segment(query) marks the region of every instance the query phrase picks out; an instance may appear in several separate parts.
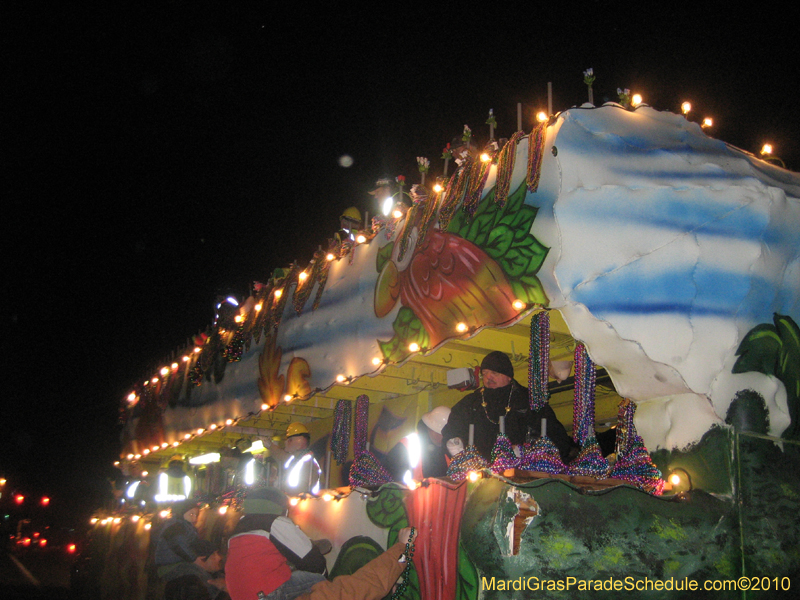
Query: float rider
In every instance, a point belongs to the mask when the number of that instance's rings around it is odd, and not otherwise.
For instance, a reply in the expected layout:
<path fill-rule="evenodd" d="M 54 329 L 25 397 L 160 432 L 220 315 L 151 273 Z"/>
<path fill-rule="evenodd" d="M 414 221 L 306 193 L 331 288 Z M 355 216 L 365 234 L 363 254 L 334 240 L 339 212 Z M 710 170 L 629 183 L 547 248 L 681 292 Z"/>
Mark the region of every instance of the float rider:
<path fill-rule="evenodd" d="M 298 422 L 293 422 L 286 429 L 286 439 L 283 450 L 270 439 L 263 440 L 265 447 L 269 448 L 271 455 L 281 463 L 283 468 L 283 474 L 281 480 L 281 487 L 288 496 L 295 496 L 304 492 L 315 494 L 319 493 L 322 470 L 310 448 L 310 435 L 306 426 Z"/>

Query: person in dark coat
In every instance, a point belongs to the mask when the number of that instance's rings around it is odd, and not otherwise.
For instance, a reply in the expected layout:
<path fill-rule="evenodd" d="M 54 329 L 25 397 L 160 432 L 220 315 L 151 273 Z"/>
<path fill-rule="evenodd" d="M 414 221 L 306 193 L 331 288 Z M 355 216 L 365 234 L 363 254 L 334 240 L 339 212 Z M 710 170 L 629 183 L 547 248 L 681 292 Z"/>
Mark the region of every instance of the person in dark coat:
<path fill-rule="evenodd" d="M 529 435 L 535 438 L 541 436 L 541 421 L 546 418 L 546 434 L 558 449 L 563 461 L 567 460 L 571 450 L 575 445 L 549 405 L 538 411 L 531 410 L 528 390 L 515 381 L 513 366 L 507 355 L 499 351 L 493 351 L 483 359 L 480 369 L 483 387 L 463 398 L 452 409 L 447 423 L 441 432 L 447 443 L 448 450 L 453 456 L 468 444 L 469 425 L 474 423 L 474 446 L 487 460 L 491 460 L 491 451 L 499 433 L 499 417 L 505 416 L 505 432 L 512 444 L 516 446 L 524 443 Z"/>

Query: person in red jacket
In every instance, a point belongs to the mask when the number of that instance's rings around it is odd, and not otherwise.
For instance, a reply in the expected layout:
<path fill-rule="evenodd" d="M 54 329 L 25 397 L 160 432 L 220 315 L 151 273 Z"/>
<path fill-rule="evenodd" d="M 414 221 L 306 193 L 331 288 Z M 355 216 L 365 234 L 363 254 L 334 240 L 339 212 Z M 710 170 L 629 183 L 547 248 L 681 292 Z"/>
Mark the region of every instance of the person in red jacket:
<path fill-rule="evenodd" d="M 253 531 L 237 535 L 230 539 L 226 571 L 227 588 L 232 600 L 379 600 L 388 594 L 405 568 L 409 558 L 405 553 L 406 546 L 414 541 L 409 528 L 404 528 L 399 533 L 396 544 L 351 575 L 343 575 L 329 582 L 320 575 L 299 571 L 291 572 L 284 557 L 270 541 L 265 531 Z"/>

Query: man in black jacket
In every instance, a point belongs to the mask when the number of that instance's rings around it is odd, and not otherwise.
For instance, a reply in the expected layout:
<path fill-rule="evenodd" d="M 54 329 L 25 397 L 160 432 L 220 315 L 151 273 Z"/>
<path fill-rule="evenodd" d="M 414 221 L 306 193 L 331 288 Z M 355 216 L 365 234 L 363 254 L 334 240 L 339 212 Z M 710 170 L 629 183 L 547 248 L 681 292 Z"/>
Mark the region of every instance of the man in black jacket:
<path fill-rule="evenodd" d="M 491 460 L 491 450 L 499 433 L 499 417 L 505 417 L 505 432 L 512 444 L 516 446 L 524 443 L 529 433 L 534 438 L 541 436 L 541 421 L 546 418 L 546 434 L 559 450 L 562 460 L 566 460 L 575 444 L 548 404 L 538 411 L 531 410 L 528 390 L 515 381 L 513 366 L 507 355 L 499 351 L 493 351 L 483 359 L 480 369 L 483 387 L 460 400 L 452 409 L 447 424 L 442 431 L 443 438 L 447 441 L 448 450 L 454 455 L 468 443 L 469 424 L 474 424 L 474 445 L 487 460 Z"/>

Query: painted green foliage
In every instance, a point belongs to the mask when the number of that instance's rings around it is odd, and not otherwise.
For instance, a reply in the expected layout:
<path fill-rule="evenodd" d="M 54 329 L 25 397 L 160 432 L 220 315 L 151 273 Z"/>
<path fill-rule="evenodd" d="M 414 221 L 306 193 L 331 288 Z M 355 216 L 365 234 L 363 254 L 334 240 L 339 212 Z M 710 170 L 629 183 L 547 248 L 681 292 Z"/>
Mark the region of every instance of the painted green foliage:
<path fill-rule="evenodd" d="M 388 315 L 399 299 L 403 304 L 393 324 L 394 336 L 390 341 L 378 341 L 384 356 L 387 360 L 400 361 L 407 357 L 409 344 L 416 342 L 422 348 L 434 347 L 453 335 L 456 323 L 466 321 L 475 326 L 510 322 L 520 311 L 512 307 L 515 300 L 522 300 L 530 304 L 547 304 L 548 300 L 537 275 L 549 250 L 530 233 L 538 209 L 524 204 L 527 189 L 523 182 L 501 207 L 495 200 L 495 190 L 490 191 L 477 207 L 472 217 L 458 210 L 445 231 L 432 229 L 413 247 L 411 258 L 402 267 L 395 264 L 392 257 L 394 242 L 388 243 L 380 249 L 376 258 L 376 268 L 380 274 L 375 291 L 375 309 L 378 316 Z"/>
<path fill-rule="evenodd" d="M 785 441 L 782 448 L 767 439 L 725 427 L 713 428 L 689 453 L 674 450 L 665 460 L 672 466 L 681 465 L 692 473 L 694 480 L 713 481 L 696 470 L 716 464 L 718 482 L 736 480 L 732 491 L 730 483 L 715 496 L 698 489 L 680 498 L 653 497 L 626 485 L 600 493 L 589 493 L 554 478 L 517 486 L 536 500 L 541 511 L 522 533 L 519 555 L 509 556 L 507 531 L 517 507 L 508 496 L 511 485 L 496 479 L 480 481 L 467 500 L 461 531 L 462 545 L 478 571 L 478 583 L 483 599 L 532 597 L 543 598 L 584 597 L 560 591 L 515 592 L 503 589 L 485 589 L 494 576 L 495 581 L 534 577 L 539 579 L 603 579 L 648 578 L 662 581 L 689 578 L 699 582 L 747 577 L 789 578 L 794 585 L 800 571 L 800 442 Z M 593 591 L 590 598 L 644 598 L 641 592 Z M 647 598 L 686 598 L 686 592 L 647 592 Z M 696 597 L 725 599 L 733 597 L 730 591 L 704 592 Z M 747 598 L 776 598 L 773 592 L 748 591 Z"/>
<path fill-rule="evenodd" d="M 367 515 L 372 522 L 382 528 L 387 529 L 387 547 L 394 545 L 397 540 L 400 529 L 408 526 L 407 514 L 405 509 L 403 493 L 400 489 L 388 486 L 381 489 L 377 496 L 368 501 L 366 509 Z M 383 548 L 372 538 L 365 536 L 355 536 L 347 541 L 343 546 L 331 572 L 331 578 L 341 575 L 351 574 L 383 552 Z M 405 592 L 402 597 L 408 600 L 418 600 L 420 596 L 418 578 L 412 564 L 409 576 L 410 580 Z"/>
<path fill-rule="evenodd" d="M 339 554 L 330 574 L 331 579 L 341 575 L 348 575 L 353 573 L 370 561 L 380 555 L 383 551 L 380 545 L 370 537 L 366 536 L 355 536 L 346 541 L 341 548 Z"/>
<path fill-rule="evenodd" d="M 495 581 L 534 577 L 540 581 L 574 577 L 581 580 L 607 578 L 623 579 L 627 577 L 660 579 L 692 577 L 701 580 L 735 575 L 738 553 L 731 531 L 735 528 L 735 514 L 730 504 L 702 492 L 695 493 L 689 502 L 672 502 L 651 496 L 628 486 L 621 487 L 602 494 L 586 494 L 561 480 L 551 479 L 520 486 L 522 490 L 531 495 L 540 506 L 541 512 L 522 533 L 520 554 L 509 556 L 508 527 L 516 513 L 516 506 L 507 496 L 508 485 L 485 481 L 468 500 L 461 532 L 465 548 L 478 569 L 484 599 L 526 597 L 549 598 L 565 598 L 565 591 L 540 590 L 520 596 L 518 592 L 486 588 L 494 576 Z M 612 591 L 592 593 L 591 598 L 637 597 Z M 653 593 L 647 598 L 678 597 Z"/>
<path fill-rule="evenodd" d="M 505 273 L 517 297 L 529 303 L 537 303 L 546 305 L 548 301 L 537 275 L 549 249 L 540 243 L 530 232 L 538 210 L 537 208 L 523 204 L 527 190 L 524 180 L 501 207 L 495 200 L 495 188 L 480 202 L 472 219 L 463 211 L 457 211 L 447 229 L 447 233 L 453 233 L 473 243 L 487 253 L 489 257 L 496 261 Z"/>
<path fill-rule="evenodd" d="M 389 486 L 384 486 L 375 498 L 371 499 L 367 504 L 367 515 L 373 523 L 383 528 L 388 528 L 387 548 L 397 543 L 398 534 L 401 529 L 409 525 L 404 502 L 404 495 L 401 489 Z M 413 565 L 409 573 L 409 584 L 402 598 L 409 600 L 420 598 L 419 581 Z"/>
<path fill-rule="evenodd" d="M 397 361 L 405 357 L 408 353 L 408 345 L 415 341 L 422 349 L 430 346 L 429 336 L 422 323 L 410 308 L 402 306 L 392 326 L 395 334 L 389 341 L 382 341 L 378 340 L 378 344 L 383 354 L 387 359 Z"/>
<path fill-rule="evenodd" d="M 773 324 L 759 324 L 747 333 L 736 352 L 739 357 L 731 370 L 735 373 L 754 371 L 777 377 L 785 386 L 791 423 L 782 436 L 791 439 L 800 439 L 800 329 L 793 319 L 776 313 L 773 317 Z"/>
<path fill-rule="evenodd" d="M 479 597 L 479 576 L 477 571 L 469 556 L 461 544 L 459 542 L 458 563 L 458 576 L 455 600 L 473 600 Z"/>
<path fill-rule="evenodd" d="M 790 576 L 794 584 L 800 572 L 800 477 L 800 447 L 797 442 L 785 441 L 782 448 L 768 440 L 741 433 L 736 438 L 738 442 L 736 453 L 738 458 L 739 500 L 741 515 L 745 570 L 747 575 L 765 574 Z M 752 597 L 772 598 L 770 594 L 753 595 Z"/>

